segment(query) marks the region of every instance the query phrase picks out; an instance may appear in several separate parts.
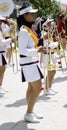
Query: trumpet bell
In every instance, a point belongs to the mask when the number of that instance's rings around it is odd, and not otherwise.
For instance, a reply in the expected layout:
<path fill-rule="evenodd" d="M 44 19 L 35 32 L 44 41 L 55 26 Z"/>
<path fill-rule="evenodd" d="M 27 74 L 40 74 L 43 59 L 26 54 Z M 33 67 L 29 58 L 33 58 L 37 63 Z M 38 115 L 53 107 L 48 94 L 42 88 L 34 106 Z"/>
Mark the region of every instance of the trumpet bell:
<path fill-rule="evenodd" d="M 12 0 L 0 0 L 0 15 L 4 16 L 2 17 L 7 17 L 8 15 L 8 18 L 13 11 L 14 9 L 14 4 Z"/>
<path fill-rule="evenodd" d="M 63 54 L 64 56 L 64 51 L 63 50 L 59 50 L 58 53 L 58 55 L 62 56 Z"/>
<path fill-rule="evenodd" d="M 48 65 L 44 68 L 46 69 L 47 67 L 47 70 L 52 71 L 52 70 L 56 70 L 57 69 L 57 65 L 51 64 Z"/>

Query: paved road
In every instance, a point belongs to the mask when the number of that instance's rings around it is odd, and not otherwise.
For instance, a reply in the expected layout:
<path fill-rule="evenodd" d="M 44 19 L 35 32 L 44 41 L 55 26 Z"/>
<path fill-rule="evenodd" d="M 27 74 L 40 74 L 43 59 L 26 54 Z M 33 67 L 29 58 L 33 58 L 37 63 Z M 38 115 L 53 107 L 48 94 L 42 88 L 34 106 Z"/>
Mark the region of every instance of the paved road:
<path fill-rule="evenodd" d="M 44 117 L 45 118 L 41 119 L 40 123 L 32 124 L 34 123 L 28 123 L 24 122 L 24 115 L 26 111 L 26 104 L 25 95 L 27 87 L 27 83 L 23 83 L 22 85 L 21 79 L 21 75 L 19 70 L 18 73 L 14 74 L 11 67 L 10 67 L 6 69 L 6 71 L 3 84 L 5 89 L 9 91 L 3 96 L 0 96 L 0 130 L 67 130 L 67 74 L 63 74 L 60 70 L 57 70 L 53 83 L 52 87 L 57 93 L 54 95 L 45 96 L 43 92 L 42 91 L 35 106 L 34 111 L 43 115 Z"/>

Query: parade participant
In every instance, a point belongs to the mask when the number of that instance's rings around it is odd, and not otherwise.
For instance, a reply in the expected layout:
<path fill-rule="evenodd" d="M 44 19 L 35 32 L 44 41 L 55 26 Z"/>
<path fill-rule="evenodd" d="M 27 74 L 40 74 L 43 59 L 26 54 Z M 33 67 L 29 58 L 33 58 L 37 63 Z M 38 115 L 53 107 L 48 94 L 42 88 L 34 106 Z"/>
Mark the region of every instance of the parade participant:
<path fill-rule="evenodd" d="M 67 15 L 65 18 L 65 33 L 67 37 Z"/>
<path fill-rule="evenodd" d="M 54 42 L 53 40 L 53 36 L 51 22 L 52 24 L 53 19 L 50 19 L 48 18 L 43 25 L 45 25 L 47 28 L 47 32 L 45 32 L 44 41 L 44 42 L 43 46 L 47 49 L 47 53 L 43 54 L 43 64 L 46 69 L 47 66 L 47 70 L 46 83 L 46 89 L 45 94 L 51 94 L 51 95 L 56 93 L 51 89 L 53 80 L 56 72 L 57 71 L 53 68 L 49 69 L 48 66 L 49 66 L 51 61 L 48 60 L 52 60 L 52 62 L 55 66 L 57 62 L 55 53 L 54 52 L 54 48 L 57 48 L 58 46 L 58 42 Z M 51 51 L 51 55 L 50 52 L 49 51 Z"/>
<path fill-rule="evenodd" d="M 22 82 L 26 81 L 27 83 L 28 81 L 28 88 L 26 93 L 27 107 L 27 111 L 24 117 L 24 120 L 27 121 L 34 123 L 39 122 L 40 122 L 39 118 L 40 119 L 43 117 L 38 115 L 36 115 L 33 111 L 36 101 L 40 93 L 43 88 L 42 85 L 41 80 L 43 77 L 42 73 L 38 64 L 39 64 L 38 53 L 38 52 L 42 52 L 42 53 L 44 52 L 43 47 L 41 48 L 35 48 L 38 43 L 38 39 L 36 33 L 33 31 L 32 26 L 34 22 L 34 16 L 35 16 L 34 14 L 38 11 L 37 9 L 33 9 L 31 6 L 27 6 L 24 4 L 19 10 L 18 22 L 19 21 L 20 21 L 20 25 L 18 26 L 21 26 L 20 29 L 18 36 L 18 42 L 20 58 L 20 62 L 22 78 Z"/>
<path fill-rule="evenodd" d="M 8 17 L 7 19 L 6 17 L 4 22 L 3 22 L 1 27 L 5 38 L 6 39 L 10 37 L 11 37 L 10 34 L 10 25 Z M 11 44 L 7 46 L 7 50 L 6 54 L 7 60 L 7 65 L 10 65 L 12 52 Z"/>
<path fill-rule="evenodd" d="M 65 21 L 64 14 L 60 14 L 59 16 L 58 14 L 57 25 L 58 32 L 59 38 L 63 39 L 62 40 L 62 48 L 65 49 L 66 45 L 65 32 Z"/>
<path fill-rule="evenodd" d="M 4 75 L 6 68 L 7 61 L 6 60 L 6 53 L 7 45 L 11 43 L 11 38 L 5 39 L 4 34 L 1 27 L 3 21 L 5 21 L 5 17 L 4 19 L 1 15 L 0 17 L 0 94 L 4 94 L 6 92 L 3 87 L 3 83 Z"/>
<path fill-rule="evenodd" d="M 5 20 L 2 26 L 3 27 L 3 30 L 6 33 L 6 35 L 8 34 L 9 31 L 9 26 L 11 25 L 9 23 L 8 17 L 10 17 L 10 16 L 13 12 L 15 6 L 14 6 L 14 3 L 13 0 L 7 0 L 6 2 L 5 0 L 0 0 L 0 15 L 5 17 Z M 6 28 L 5 27 L 4 25 L 6 25 Z M 10 62 L 10 60 L 8 62 Z M 5 29 L 7 29 L 5 30 Z M 7 31 L 6 31 L 7 30 Z M 6 37 L 6 36 L 5 36 Z M 8 37 L 9 37 L 9 36 Z M 11 56 L 11 55 L 10 55 Z"/>
<path fill-rule="evenodd" d="M 62 35 L 64 30 L 65 30 L 65 26 L 64 15 L 62 14 L 61 13 L 58 17 L 57 23 L 58 27 L 58 33 Z"/>
<path fill-rule="evenodd" d="M 67 15 L 65 18 L 65 32 L 66 44 L 66 51 L 67 49 Z"/>
<path fill-rule="evenodd" d="M 18 28 L 16 27 L 14 20 L 6 18 L 5 22 L 2 24 L 2 31 L 3 31 L 4 35 L 5 36 L 5 39 L 9 38 L 10 36 L 12 39 L 14 39 L 13 41 L 14 42 L 7 46 L 7 52 L 6 52 L 6 56 L 7 56 L 7 62 L 9 67 L 11 64 L 12 49 L 13 49 L 13 46 L 15 46 L 15 38 L 17 38 L 15 36 L 16 29 L 15 28 Z M 14 45 L 12 46 L 12 45 Z"/>

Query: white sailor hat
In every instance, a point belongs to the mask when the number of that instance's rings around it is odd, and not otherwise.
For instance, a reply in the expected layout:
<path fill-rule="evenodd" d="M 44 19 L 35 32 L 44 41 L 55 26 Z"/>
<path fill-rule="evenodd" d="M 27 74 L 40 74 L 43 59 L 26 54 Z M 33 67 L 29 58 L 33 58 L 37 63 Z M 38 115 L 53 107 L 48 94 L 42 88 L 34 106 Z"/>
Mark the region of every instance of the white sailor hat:
<path fill-rule="evenodd" d="M 45 26 L 49 23 L 53 22 L 54 19 L 50 19 L 48 18 L 43 24 L 43 26 Z"/>
<path fill-rule="evenodd" d="M 29 12 L 31 13 L 35 13 L 39 10 L 37 9 L 33 9 L 32 6 L 28 6 L 30 7 L 27 7 L 23 9 L 22 8 L 19 12 L 19 15 L 22 15 Z"/>

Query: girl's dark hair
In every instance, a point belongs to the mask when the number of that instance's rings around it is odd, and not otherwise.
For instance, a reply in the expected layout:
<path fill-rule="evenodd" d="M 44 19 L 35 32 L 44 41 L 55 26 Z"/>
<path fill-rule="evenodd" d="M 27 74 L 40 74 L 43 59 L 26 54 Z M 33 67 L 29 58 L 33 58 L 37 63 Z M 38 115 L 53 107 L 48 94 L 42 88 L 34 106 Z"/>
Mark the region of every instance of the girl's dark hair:
<path fill-rule="evenodd" d="M 26 8 L 30 6 L 29 5 L 25 3 L 23 3 L 22 7 L 18 10 L 21 11 L 21 10 Z"/>
<path fill-rule="evenodd" d="M 22 25 L 26 25 L 27 27 L 31 28 L 32 24 L 34 24 L 34 20 L 33 22 L 27 22 L 24 17 L 24 15 L 19 15 L 21 16 L 17 17 L 17 21 L 18 29 L 19 30 Z M 19 11 L 30 6 L 31 5 L 26 4 L 28 5 L 24 4 L 23 5 L 19 10 Z M 28 14 L 27 12 L 26 14 Z"/>
<path fill-rule="evenodd" d="M 18 31 L 22 25 L 22 24 L 25 20 L 23 15 L 19 15 L 17 18 L 17 19 Z M 30 6 L 29 5 L 25 3 L 24 2 L 21 8 L 19 8 L 19 11 L 21 11 L 21 10 L 26 8 Z"/>
<path fill-rule="evenodd" d="M 18 31 L 22 25 L 22 19 L 25 18 L 21 15 L 22 16 L 17 17 L 17 21 Z"/>

